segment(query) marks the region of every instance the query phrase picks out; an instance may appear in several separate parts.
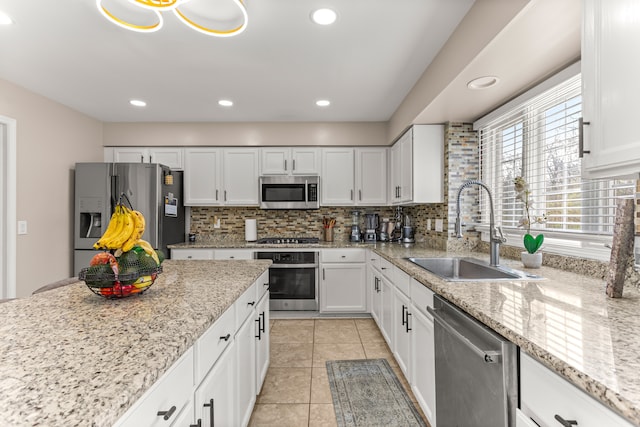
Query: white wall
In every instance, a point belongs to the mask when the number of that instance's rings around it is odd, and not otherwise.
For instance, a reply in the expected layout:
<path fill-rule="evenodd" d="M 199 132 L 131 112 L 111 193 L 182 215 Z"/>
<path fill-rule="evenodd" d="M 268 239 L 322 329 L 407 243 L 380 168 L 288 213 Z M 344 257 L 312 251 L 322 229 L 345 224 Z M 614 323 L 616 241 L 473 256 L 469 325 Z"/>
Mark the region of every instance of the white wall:
<path fill-rule="evenodd" d="M 32 291 L 45 284 L 77 274 L 72 272 L 72 224 L 73 200 L 73 170 L 75 162 L 92 161 L 103 161 L 102 123 L 55 102 L 0 79 L 0 114 L 17 120 L 17 219 L 28 221 L 28 235 L 17 235 L 17 276 L 16 293 L 18 297 L 28 296 Z"/>

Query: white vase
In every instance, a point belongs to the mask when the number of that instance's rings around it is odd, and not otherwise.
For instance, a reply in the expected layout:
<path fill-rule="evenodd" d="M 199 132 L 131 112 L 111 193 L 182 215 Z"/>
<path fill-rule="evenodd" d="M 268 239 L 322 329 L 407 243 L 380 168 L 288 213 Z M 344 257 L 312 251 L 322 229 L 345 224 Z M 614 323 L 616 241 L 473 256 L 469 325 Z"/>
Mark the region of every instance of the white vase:
<path fill-rule="evenodd" d="M 542 263 L 542 252 L 537 252 L 533 254 L 526 251 L 521 251 L 521 259 L 524 267 L 529 268 L 537 268 L 541 267 Z"/>

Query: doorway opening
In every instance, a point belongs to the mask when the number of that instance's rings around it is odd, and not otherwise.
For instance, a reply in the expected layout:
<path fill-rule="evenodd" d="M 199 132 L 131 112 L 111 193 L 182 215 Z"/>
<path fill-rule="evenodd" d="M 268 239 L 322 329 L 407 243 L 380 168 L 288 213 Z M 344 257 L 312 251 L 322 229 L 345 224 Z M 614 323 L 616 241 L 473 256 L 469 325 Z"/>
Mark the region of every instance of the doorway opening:
<path fill-rule="evenodd" d="M 16 120 L 11 118 L 0 115 L 0 299 L 16 297 L 16 144 Z"/>

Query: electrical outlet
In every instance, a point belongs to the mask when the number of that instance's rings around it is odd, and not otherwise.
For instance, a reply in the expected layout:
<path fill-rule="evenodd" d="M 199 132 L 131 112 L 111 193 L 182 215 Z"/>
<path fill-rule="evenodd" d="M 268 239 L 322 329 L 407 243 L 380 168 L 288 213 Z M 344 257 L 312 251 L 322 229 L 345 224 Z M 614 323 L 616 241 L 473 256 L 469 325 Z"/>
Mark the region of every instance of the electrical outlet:
<path fill-rule="evenodd" d="M 431 219 L 427 219 L 426 227 L 429 232 L 432 228 L 432 221 Z"/>
<path fill-rule="evenodd" d="M 214 217 L 214 229 L 219 229 L 221 226 L 221 221 L 219 217 L 215 216 Z"/>
<path fill-rule="evenodd" d="M 26 235 L 27 233 L 27 221 L 23 220 L 19 221 L 18 220 L 17 227 L 18 227 L 17 232 L 18 235 Z"/>
<path fill-rule="evenodd" d="M 438 232 L 443 232 L 443 219 L 436 219 L 435 222 L 435 230 Z"/>

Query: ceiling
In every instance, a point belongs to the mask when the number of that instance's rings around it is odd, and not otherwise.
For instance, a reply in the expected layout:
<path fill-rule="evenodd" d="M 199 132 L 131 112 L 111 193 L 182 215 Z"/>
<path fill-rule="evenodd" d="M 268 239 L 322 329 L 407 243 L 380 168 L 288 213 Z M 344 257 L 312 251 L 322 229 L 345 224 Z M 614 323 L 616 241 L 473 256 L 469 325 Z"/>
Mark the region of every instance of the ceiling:
<path fill-rule="evenodd" d="M 0 0 L 0 9 L 11 16 L 15 25 L 0 27 L 0 77 L 105 122 L 254 122 L 275 121 L 298 122 L 366 121 L 388 122 L 413 88 L 438 80 L 440 86 L 411 116 L 421 123 L 435 123 L 450 120 L 473 120 L 555 69 L 579 57 L 579 0 L 532 0 L 510 24 L 492 22 L 491 16 L 464 20 L 475 0 L 249 0 L 245 1 L 249 17 L 246 31 L 235 37 L 219 38 L 203 35 L 183 25 L 171 12 L 164 12 L 164 28 L 146 35 L 125 30 L 107 21 L 97 10 L 95 0 Z M 462 22 L 468 39 L 494 25 L 497 36 L 445 76 L 431 79 L 429 66 L 439 54 L 455 64 L 459 47 L 447 42 Z M 500 90 L 482 94 L 470 94 L 465 85 L 469 78 L 500 73 Z M 333 26 L 319 26 L 310 20 L 310 12 L 320 7 L 331 7 L 339 14 Z M 208 1 L 228 14 L 231 0 L 189 0 L 202 8 Z M 146 100 L 146 108 L 129 106 L 131 98 Z M 476 0 L 498 7 L 511 0 Z M 233 108 L 218 106 L 218 99 L 233 99 Z M 322 108 L 314 105 L 317 99 L 329 99 L 332 105 Z M 525 47 L 535 53 L 522 56 Z M 448 44 L 458 51 L 446 52 Z"/>

